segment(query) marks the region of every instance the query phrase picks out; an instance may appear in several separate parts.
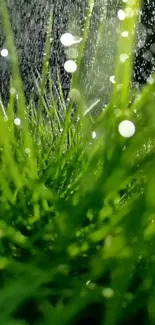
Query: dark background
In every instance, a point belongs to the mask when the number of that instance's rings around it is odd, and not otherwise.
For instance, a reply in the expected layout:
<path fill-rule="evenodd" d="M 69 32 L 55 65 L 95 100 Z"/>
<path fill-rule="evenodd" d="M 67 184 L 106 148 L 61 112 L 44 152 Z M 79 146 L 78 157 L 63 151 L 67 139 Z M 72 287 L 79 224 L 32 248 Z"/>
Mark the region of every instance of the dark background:
<path fill-rule="evenodd" d="M 57 73 L 60 72 L 61 80 L 65 98 L 67 98 L 70 85 L 70 75 L 66 73 L 63 67 L 66 57 L 65 51 L 60 42 L 61 34 L 74 28 L 75 20 L 78 27 L 77 29 L 79 36 L 82 35 L 82 30 L 84 26 L 88 0 L 50 0 L 46 1 L 40 0 L 7 0 L 13 32 L 19 60 L 20 71 L 24 85 L 25 94 L 28 100 L 32 90 L 37 101 L 37 94 L 33 77 L 38 77 L 38 73 L 41 74 L 44 49 L 45 44 L 47 23 L 51 7 L 53 8 L 53 18 L 52 47 L 50 61 L 50 69 L 52 74 L 55 90 L 57 86 Z M 155 63 L 154 58 L 155 54 L 151 53 L 151 57 L 148 61 L 143 57 L 145 52 L 150 50 L 150 45 L 155 42 L 155 35 L 154 18 L 155 20 L 154 7 L 155 1 L 144 0 L 141 21 L 145 26 L 147 30 L 147 37 L 145 45 L 135 53 L 135 63 L 133 79 L 140 84 L 145 84 L 148 77 L 153 70 L 154 72 Z M 85 60 L 86 70 L 90 66 L 95 48 L 96 40 L 96 36 L 103 8 L 103 1 L 96 0 L 92 17 L 90 32 L 93 38 L 89 43 L 89 50 L 86 52 L 84 60 Z M 4 58 L 0 56 L 0 94 L 5 104 L 8 103 L 10 82 L 10 69 L 9 58 Z M 108 4 L 107 19 L 117 16 L 117 11 L 120 6 L 120 1 L 109 0 Z M 5 47 L 5 36 L 0 20 L 0 50 Z"/>

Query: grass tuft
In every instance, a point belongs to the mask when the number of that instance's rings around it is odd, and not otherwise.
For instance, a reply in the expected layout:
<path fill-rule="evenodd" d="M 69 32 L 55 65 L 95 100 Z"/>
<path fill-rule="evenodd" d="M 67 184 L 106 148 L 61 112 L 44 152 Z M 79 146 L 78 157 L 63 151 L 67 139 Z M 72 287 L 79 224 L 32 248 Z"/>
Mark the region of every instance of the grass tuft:
<path fill-rule="evenodd" d="M 39 103 L 35 102 L 31 93 L 29 102 L 26 107 L 21 78 L 19 74 L 17 57 L 5 0 L 1 0 L 1 12 L 3 19 L 3 26 L 6 33 L 6 44 L 10 53 L 12 66 L 12 87 L 10 91 L 10 100 L 6 108 L 0 100 L 0 280 L 0 324 L 15 325 L 42 324 L 46 325 L 97 324 L 105 325 L 154 324 L 155 291 L 155 256 L 154 252 L 155 236 L 155 205 L 154 201 L 155 179 L 154 167 L 155 163 L 155 129 L 154 106 L 155 77 L 141 90 L 135 92 L 131 85 L 133 54 L 138 7 L 142 4 L 137 0 L 125 5 L 124 11 L 131 9 L 134 13 L 120 23 L 120 32 L 118 40 L 118 50 L 116 58 L 115 81 L 110 101 L 105 109 L 103 101 L 95 99 L 90 105 L 88 98 L 79 92 L 81 76 L 84 64 L 83 59 L 93 7 L 92 0 L 87 14 L 83 40 L 79 48 L 78 69 L 72 79 L 70 93 L 70 101 L 66 103 L 64 98 L 60 80 L 58 75 L 58 98 L 54 99 L 52 79 L 48 67 L 52 29 L 52 12 L 49 18 L 46 44 L 42 75 L 35 80 L 39 95 Z M 119 134 L 118 127 L 122 120 L 129 120 L 134 123 L 136 131 L 132 137 L 126 138 Z M 99 33 L 103 33 L 105 21 L 103 18 L 99 27 Z M 129 58 L 124 62 L 120 62 L 120 55 L 125 53 Z M 126 41 L 121 35 L 124 30 L 130 34 Z M 102 34 L 98 37 L 97 46 L 103 41 Z M 97 104 L 101 114 L 94 115 Z M 96 61 L 100 58 L 96 49 Z"/>

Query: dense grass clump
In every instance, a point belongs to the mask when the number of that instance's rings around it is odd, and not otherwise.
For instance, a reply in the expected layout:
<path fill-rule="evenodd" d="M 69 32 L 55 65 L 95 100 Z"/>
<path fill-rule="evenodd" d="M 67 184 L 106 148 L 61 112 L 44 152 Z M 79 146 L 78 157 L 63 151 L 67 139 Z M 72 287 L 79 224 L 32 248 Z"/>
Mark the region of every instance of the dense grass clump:
<path fill-rule="evenodd" d="M 155 87 L 154 75 L 142 90 L 136 90 L 131 86 L 134 39 L 139 1 L 131 1 L 131 9 L 134 14 L 121 21 L 116 61 L 115 80 L 109 104 L 103 109 L 105 103 L 99 102 L 97 114 L 87 105 L 86 96 L 79 95 L 80 87 L 79 82 L 84 63 L 82 59 L 91 18 L 92 2 L 88 11 L 82 42 L 79 47 L 78 68 L 72 79 L 70 101 L 66 104 L 60 82 L 58 89 L 59 96 L 58 101 L 54 99 L 52 91 L 52 81 L 48 69 L 52 20 L 52 14 L 49 20 L 42 76 L 36 82 L 39 95 L 39 103 L 35 104 L 32 93 L 29 102 L 26 106 L 21 81 L 18 70 L 18 63 L 5 1 L 1 0 L 1 12 L 3 19 L 3 25 L 7 36 L 6 43 L 12 59 L 12 84 L 8 106 L 5 108 L 1 100 L 0 123 L 0 325 L 24 325 L 29 324 L 44 325 L 98 324 L 104 325 L 155 324 L 155 284 L 154 280 L 155 270 L 155 203 L 154 199 L 155 181 L 154 165 L 155 161 L 155 117 L 154 113 Z M 131 121 L 135 127 L 135 132 L 132 137 L 126 138 L 119 133 L 119 124 L 125 120 Z M 47 105 L 45 88 L 48 83 L 51 106 Z M 104 26 L 104 18 L 99 29 L 99 42 L 103 41 L 101 36 Z M 129 37 L 123 38 L 122 31 L 128 31 Z M 96 62 L 101 59 L 96 49 Z M 120 59 L 125 52 L 127 59 Z"/>

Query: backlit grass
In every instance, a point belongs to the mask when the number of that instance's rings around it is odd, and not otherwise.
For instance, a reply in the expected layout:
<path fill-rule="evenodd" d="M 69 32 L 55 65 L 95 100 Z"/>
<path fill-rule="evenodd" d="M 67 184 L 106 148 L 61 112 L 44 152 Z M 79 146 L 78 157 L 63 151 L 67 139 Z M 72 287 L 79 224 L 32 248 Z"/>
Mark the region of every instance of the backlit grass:
<path fill-rule="evenodd" d="M 71 86 L 73 98 L 67 107 L 60 81 L 58 85 L 59 99 L 54 98 L 52 90 L 52 80 L 48 71 L 48 64 L 50 49 L 50 39 L 52 31 L 52 13 L 49 19 L 46 47 L 42 76 L 36 81 L 39 97 L 39 103 L 35 103 L 31 95 L 29 105 L 25 104 L 23 88 L 18 69 L 18 62 L 5 1 L 1 0 L 1 12 L 3 19 L 3 26 L 7 35 L 6 44 L 12 59 L 12 85 L 8 107 L 4 107 L 0 101 L 0 239 L 0 324 L 12 325 L 41 324 L 67 325 L 84 323 L 105 325 L 124 324 L 132 324 L 134 318 L 141 319 L 141 324 L 154 324 L 155 290 L 154 276 L 155 272 L 155 255 L 154 251 L 155 237 L 155 202 L 154 198 L 155 182 L 154 166 L 155 162 L 155 153 L 154 136 L 155 132 L 154 99 L 155 84 L 154 76 L 142 90 L 137 92 L 131 87 L 132 67 L 132 55 L 134 43 L 134 30 L 137 18 L 135 14 L 140 5 L 138 0 L 131 7 L 134 13 L 121 22 L 116 60 L 115 79 L 110 101 L 105 109 L 102 100 L 98 105 L 99 114 L 95 118 L 94 109 L 85 112 L 89 105 L 85 96 L 73 96 L 80 93 L 80 77 L 84 68 L 83 56 L 92 9 L 88 9 L 83 41 L 79 46 L 78 71 L 73 75 Z M 122 120 L 131 120 L 135 126 L 135 134 L 128 138 L 122 137 L 117 129 Z M 129 37 L 125 40 L 121 34 L 124 30 L 129 32 Z M 121 63 L 120 55 L 125 53 L 129 58 Z M 100 56 L 97 49 L 95 59 L 100 64 Z M 99 30 L 101 34 L 104 28 L 104 18 Z M 47 105 L 46 96 L 50 97 L 51 107 Z M 46 84 L 47 78 L 49 87 L 47 95 Z M 76 111 L 72 113 L 76 103 Z"/>

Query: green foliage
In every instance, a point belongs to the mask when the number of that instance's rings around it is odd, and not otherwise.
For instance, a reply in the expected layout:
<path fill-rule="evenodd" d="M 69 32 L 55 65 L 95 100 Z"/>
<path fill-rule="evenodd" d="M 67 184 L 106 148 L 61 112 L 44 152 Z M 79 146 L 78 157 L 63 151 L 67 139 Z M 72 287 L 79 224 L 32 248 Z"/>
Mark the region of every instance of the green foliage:
<path fill-rule="evenodd" d="M 5 1 L 1 0 L 1 10 L 7 37 L 6 43 L 12 58 L 12 73 L 13 77 L 9 103 L 6 109 L 1 102 L 0 123 L 0 311 L 0 324 L 8 325 L 45 324 L 64 325 L 85 323 L 110 325 L 117 324 L 132 324 L 134 319 L 142 317 L 141 324 L 154 324 L 155 286 L 154 278 L 155 270 L 155 255 L 154 251 L 155 237 L 155 217 L 154 204 L 155 176 L 154 172 L 155 156 L 154 136 L 155 132 L 154 103 L 155 82 L 154 78 L 137 94 L 133 93 L 131 87 L 132 61 L 132 51 L 134 44 L 134 36 L 133 29 L 136 24 L 137 15 L 131 15 L 121 23 L 121 31 L 128 29 L 130 36 L 125 41 L 120 34 L 118 42 L 118 54 L 116 60 L 116 80 L 109 105 L 104 109 L 104 102 L 100 103 L 100 115 L 95 118 L 91 110 L 86 113 L 87 103 L 86 98 L 79 95 L 78 89 L 80 74 L 84 71 L 82 59 L 91 17 L 92 3 L 86 21 L 83 41 L 79 50 L 78 69 L 72 80 L 70 105 L 66 108 L 60 82 L 59 93 L 62 105 L 59 109 L 52 92 L 52 81 L 48 73 L 48 65 L 52 18 L 51 14 L 48 27 L 46 51 L 41 82 L 36 80 L 40 97 L 37 108 L 32 97 L 28 106 L 25 105 L 23 89 L 18 70 L 18 64 Z M 122 137 L 118 131 L 119 124 L 123 119 L 131 120 L 136 128 L 135 136 L 128 139 Z M 45 89 L 47 77 L 49 85 L 49 93 L 52 109 L 47 106 Z M 119 58 L 121 53 L 126 53 L 130 58 L 122 63 Z M 131 7 L 136 11 L 140 4 L 138 0 Z M 16 125 L 14 118 L 20 118 L 20 125 Z M 76 112 L 71 114 L 77 100 Z M 96 52 L 96 60 L 100 60 L 100 55 Z M 144 315 L 144 310 L 148 310 L 148 316 Z M 17 102 L 14 88 L 18 94 Z"/>

